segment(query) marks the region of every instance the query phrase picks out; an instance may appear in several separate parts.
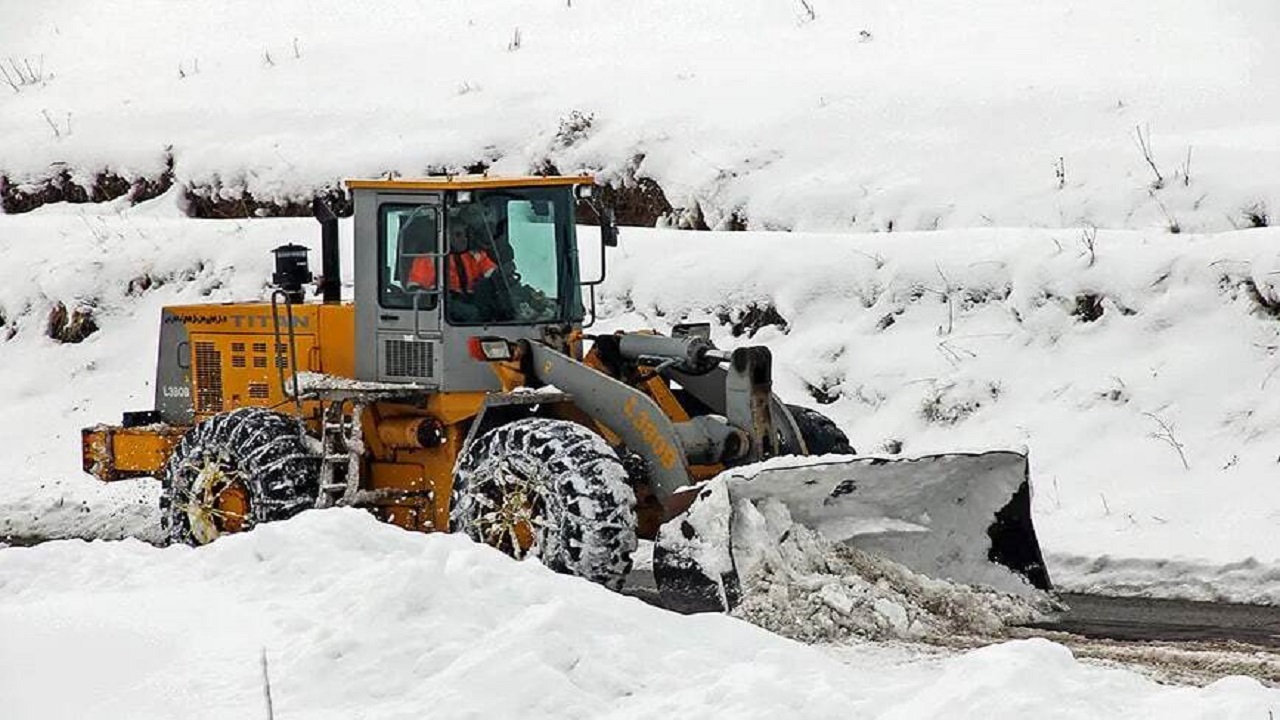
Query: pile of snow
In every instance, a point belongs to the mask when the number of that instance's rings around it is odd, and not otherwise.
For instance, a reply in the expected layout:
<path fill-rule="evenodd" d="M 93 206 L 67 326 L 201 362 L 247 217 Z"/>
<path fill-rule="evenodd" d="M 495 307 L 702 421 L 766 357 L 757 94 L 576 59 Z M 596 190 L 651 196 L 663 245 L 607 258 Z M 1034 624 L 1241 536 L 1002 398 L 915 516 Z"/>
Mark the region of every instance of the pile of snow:
<path fill-rule="evenodd" d="M 0 52 L 13 87 L 0 81 L 0 172 L 21 183 L 65 171 L 87 186 L 103 168 L 127 177 L 160 175 L 171 152 L 175 179 L 227 197 L 297 198 L 344 177 L 464 167 L 483 160 L 502 173 L 525 172 L 549 160 L 564 172 L 593 167 L 611 181 L 637 175 L 656 179 L 677 209 L 700 207 L 712 228 L 744 217 L 752 229 L 883 231 L 988 226 L 1180 227 L 1185 231 L 1225 230 L 1272 218 L 1280 211 L 1280 86 L 1272 82 L 1280 51 L 1270 35 L 1280 22 L 1280 7 L 1272 0 L 1232 0 L 1226 4 L 1160 0 L 1050 2 L 865 0 L 855 3 L 771 0 L 586 0 L 514 4 L 500 0 L 385 1 L 372 8 L 359 4 L 231 1 L 209 4 L 140 0 L 73 5 L 63 2 L 9 3 L 0 32 Z M 1154 171 L 1139 148 L 1138 128 L 1151 150 Z"/>
<path fill-rule="evenodd" d="M 135 541 L 82 543 L 74 540 L 0 551 L 0 713 L 15 720 L 91 717 L 168 718 L 265 717 L 263 657 L 276 717 L 336 718 L 487 717 L 575 718 L 760 717 L 1064 717 L 1259 718 L 1280 707 L 1280 693 L 1238 676 L 1202 688 L 1171 688 L 1123 670 L 1080 664 L 1066 648 L 1043 640 L 1012 642 L 954 656 L 899 659 L 863 669 L 842 664 L 822 650 L 787 640 L 731 617 L 673 615 L 581 580 L 553 574 L 532 561 L 521 563 L 460 537 L 406 533 L 352 509 L 309 513 L 198 549 L 179 547 L 157 549 Z"/>
<path fill-rule="evenodd" d="M 808 642 L 840 642 L 856 637 L 878 640 L 940 640 L 962 636 L 998 636 L 1010 625 L 1024 625 L 1044 618 L 1048 612 L 1060 609 L 1047 595 L 1027 593 L 1015 595 L 922 576 L 895 562 L 846 545 L 832 543 L 819 533 L 792 523 L 785 507 L 778 501 L 763 501 L 758 510 L 746 500 L 739 502 L 733 542 L 735 565 L 741 574 L 742 600 L 732 614 L 785 636 Z"/>

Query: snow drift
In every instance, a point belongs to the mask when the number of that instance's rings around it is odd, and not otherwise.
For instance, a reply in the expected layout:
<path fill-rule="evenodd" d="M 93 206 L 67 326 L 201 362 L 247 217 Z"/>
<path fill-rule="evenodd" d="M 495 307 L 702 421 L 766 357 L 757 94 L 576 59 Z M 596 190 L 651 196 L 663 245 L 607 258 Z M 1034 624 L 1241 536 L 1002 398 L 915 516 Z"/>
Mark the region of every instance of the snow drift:
<path fill-rule="evenodd" d="M 17 720 L 87 717 L 172 718 L 236 718 L 264 716 L 263 656 L 276 717 L 338 718 L 483 717 L 581 718 L 756 717 L 1079 717 L 1257 718 L 1280 705 L 1280 694 L 1246 678 L 1228 678 L 1203 688 L 1169 688 L 1125 671 L 1080 664 L 1061 646 L 1038 640 L 1007 643 L 951 657 L 884 663 L 873 670 L 846 667 L 819 649 L 792 642 L 728 616 L 676 616 L 583 581 L 553 574 L 533 562 L 519 563 L 459 536 L 409 534 L 351 509 L 313 512 L 202 548 L 154 548 L 138 542 L 62 542 L 0 551 L 0 689 L 5 717 Z"/>

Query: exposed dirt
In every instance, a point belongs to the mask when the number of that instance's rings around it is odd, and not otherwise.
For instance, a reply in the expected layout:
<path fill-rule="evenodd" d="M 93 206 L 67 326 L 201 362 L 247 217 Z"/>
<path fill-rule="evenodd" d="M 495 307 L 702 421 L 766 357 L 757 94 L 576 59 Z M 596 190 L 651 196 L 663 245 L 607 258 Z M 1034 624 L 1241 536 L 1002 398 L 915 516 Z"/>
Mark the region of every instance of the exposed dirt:
<path fill-rule="evenodd" d="M 66 343 L 80 343 L 99 329 L 94 319 L 92 309 L 88 307 L 79 307 L 73 310 L 69 311 L 63 303 L 57 301 L 51 309 L 47 321 L 46 332 L 49 337 L 59 342 Z"/>
<path fill-rule="evenodd" d="M 70 168 L 58 165 L 48 177 L 24 182 L 16 182 L 4 175 L 0 175 L 0 210 L 7 214 L 17 214 L 31 211 L 45 204 L 61 202 L 77 203 L 106 202 L 125 197 L 135 204 L 157 197 L 170 189 L 174 181 L 173 172 L 174 162 L 171 154 L 166 153 L 164 170 L 154 177 L 121 175 L 109 169 L 103 169 L 93 173 L 88 183 L 77 182 Z"/>
<path fill-rule="evenodd" d="M 134 204 L 157 197 L 172 188 L 175 182 L 173 155 L 165 153 L 165 171 L 154 177 L 120 175 L 109 169 L 96 172 L 88 182 L 78 181 L 71 168 L 59 166 L 46 177 L 18 181 L 0 174 L 0 211 L 9 215 L 28 212 L 45 204 L 63 202 L 77 203 L 104 202 L 126 197 Z M 650 177 L 631 175 L 604 187 L 595 202 L 613 206 L 619 225 L 651 227 L 663 222 L 671 222 L 688 229 L 707 230 L 701 208 L 675 209 L 659 183 Z M 259 199 L 243 188 L 214 181 L 206 184 L 182 184 L 183 205 L 191 217 L 211 219 L 259 217 L 310 217 L 313 197 L 286 199 Z M 325 199 L 340 217 L 350 216 L 352 209 L 350 201 L 336 184 L 316 189 L 315 196 Z M 492 160 L 479 160 L 462 168 L 428 167 L 425 174 L 484 173 Z M 579 223 L 598 226 L 599 217 L 592 202 L 580 201 L 577 206 Z M 745 229 L 748 221 L 739 211 L 730 216 L 726 229 Z M 533 170 L 535 174 L 558 174 L 560 170 L 548 160 Z M 644 158 L 636 157 L 632 164 L 637 164 Z"/>

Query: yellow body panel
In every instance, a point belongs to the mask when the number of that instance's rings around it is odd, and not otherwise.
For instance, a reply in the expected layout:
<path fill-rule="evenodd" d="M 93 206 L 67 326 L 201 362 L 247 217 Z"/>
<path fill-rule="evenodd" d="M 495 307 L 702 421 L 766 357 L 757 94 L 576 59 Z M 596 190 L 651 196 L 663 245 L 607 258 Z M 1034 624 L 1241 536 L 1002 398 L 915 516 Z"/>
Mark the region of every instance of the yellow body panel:
<path fill-rule="evenodd" d="M 156 475 L 163 467 L 172 449 L 186 432 L 187 427 L 153 426 L 126 428 L 115 426 L 99 425 L 82 430 L 82 463 L 85 471 L 106 482 L 136 477 Z"/>
<path fill-rule="evenodd" d="M 270 303 L 227 303 L 214 305 L 178 306 L 165 308 L 188 328 L 193 382 L 192 397 L 196 421 L 240 407 L 253 406 L 293 409 L 281 383 L 290 383 L 293 352 L 296 348 L 298 372 L 322 373 L 345 378 L 355 377 L 354 307 L 351 303 L 335 304 L 297 304 L 290 307 L 278 306 L 275 315 Z M 305 403 L 303 417 L 312 422 L 318 422 L 319 411 L 317 403 Z M 291 339 L 288 331 L 290 312 L 294 331 Z M 207 366 L 218 371 L 203 371 Z"/>
<path fill-rule="evenodd" d="M 466 175 L 394 179 L 349 179 L 344 182 L 348 189 L 366 189 L 390 191 L 437 191 L 518 187 L 536 187 L 586 185 L 594 184 L 594 177 L 587 174 L 576 176 L 522 176 L 492 177 L 484 175 Z"/>

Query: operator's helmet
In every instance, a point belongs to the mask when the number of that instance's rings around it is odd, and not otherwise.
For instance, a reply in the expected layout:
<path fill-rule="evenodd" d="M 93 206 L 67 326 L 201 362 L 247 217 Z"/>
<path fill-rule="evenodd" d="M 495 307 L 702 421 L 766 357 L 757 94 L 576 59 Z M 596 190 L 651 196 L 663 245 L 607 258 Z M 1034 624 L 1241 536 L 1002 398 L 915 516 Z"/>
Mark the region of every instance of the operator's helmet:
<path fill-rule="evenodd" d="M 470 223 L 460 220 L 456 220 L 450 224 L 448 236 L 450 252 L 459 253 L 480 248 L 477 231 Z"/>

